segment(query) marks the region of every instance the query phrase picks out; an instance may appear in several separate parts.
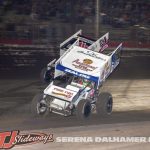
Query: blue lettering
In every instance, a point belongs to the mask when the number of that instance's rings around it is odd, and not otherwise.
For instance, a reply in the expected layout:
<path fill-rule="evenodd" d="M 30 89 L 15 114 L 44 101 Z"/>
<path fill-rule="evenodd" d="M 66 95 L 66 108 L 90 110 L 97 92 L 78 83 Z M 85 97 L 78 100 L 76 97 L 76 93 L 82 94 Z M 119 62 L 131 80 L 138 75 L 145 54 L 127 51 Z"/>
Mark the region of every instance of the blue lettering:
<path fill-rule="evenodd" d="M 65 69 L 66 72 L 76 75 L 82 77 L 89 79 L 90 79 L 90 76 L 80 73 L 77 72 L 69 69 Z"/>

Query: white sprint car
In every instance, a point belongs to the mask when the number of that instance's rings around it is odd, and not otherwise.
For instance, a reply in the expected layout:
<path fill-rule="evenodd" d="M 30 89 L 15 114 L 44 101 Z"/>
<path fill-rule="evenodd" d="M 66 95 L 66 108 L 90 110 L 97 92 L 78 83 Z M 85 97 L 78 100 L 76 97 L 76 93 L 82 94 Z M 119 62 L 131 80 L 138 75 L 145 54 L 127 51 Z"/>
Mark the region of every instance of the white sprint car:
<path fill-rule="evenodd" d="M 98 43 L 94 43 L 93 48 L 93 49 L 82 47 L 78 45 L 73 45 L 64 53 L 62 55 L 55 63 L 54 72 L 54 78 L 42 93 L 38 94 L 33 98 L 31 106 L 31 110 L 34 115 L 39 115 L 44 116 L 51 112 L 51 113 L 55 113 L 60 114 L 66 116 L 75 115 L 81 119 L 85 119 L 89 118 L 92 112 L 96 107 L 96 112 L 100 115 L 110 115 L 112 111 L 113 102 L 112 95 L 107 92 L 100 92 L 100 88 L 105 80 L 113 71 L 118 65 L 120 61 L 120 55 L 122 47 L 122 43 L 113 51 L 106 55 L 101 52 L 97 51 L 94 47 L 98 47 Z M 92 50 L 95 49 L 95 51 Z"/>
<path fill-rule="evenodd" d="M 108 47 L 108 45 L 109 33 L 107 33 L 100 38 L 96 41 L 95 40 L 90 38 L 83 35 L 82 34 L 82 30 L 80 30 L 77 32 L 62 43 L 60 45 L 60 57 L 71 47 L 76 46 L 74 45 L 81 47 L 92 50 L 97 52 L 101 52 Z M 41 81 L 44 83 L 50 83 L 50 81 L 52 81 L 54 77 L 55 63 L 58 60 L 56 59 L 55 59 L 51 61 L 47 64 L 47 66 L 43 68 L 40 74 Z"/>

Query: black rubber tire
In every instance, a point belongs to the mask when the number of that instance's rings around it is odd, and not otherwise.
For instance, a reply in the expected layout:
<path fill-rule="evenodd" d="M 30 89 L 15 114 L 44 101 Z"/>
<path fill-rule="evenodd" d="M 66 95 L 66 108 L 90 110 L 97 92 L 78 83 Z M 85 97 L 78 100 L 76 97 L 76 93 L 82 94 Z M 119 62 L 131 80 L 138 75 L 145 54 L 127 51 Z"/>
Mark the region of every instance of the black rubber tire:
<path fill-rule="evenodd" d="M 40 78 L 43 84 L 44 83 L 50 83 L 54 76 L 54 68 L 52 68 L 48 70 L 47 69 L 46 67 L 42 69 L 40 74 Z"/>
<path fill-rule="evenodd" d="M 80 100 L 77 106 L 76 111 L 76 115 L 79 120 L 85 120 L 89 119 L 91 115 L 92 109 L 91 103 L 87 100 L 83 100 L 85 99 L 81 100 Z"/>
<path fill-rule="evenodd" d="M 103 116 L 108 116 L 112 113 L 113 103 L 113 99 L 111 94 L 107 92 L 103 92 L 99 94 L 98 99 L 96 103 L 96 110 L 98 115 Z"/>
<path fill-rule="evenodd" d="M 43 94 L 42 93 L 38 93 L 40 94 L 35 95 L 31 103 L 31 113 L 33 117 L 44 117 L 48 115 L 49 114 L 49 110 L 48 103 L 45 99 L 45 105 L 44 103 L 45 110 L 40 112 L 39 108 L 40 106 L 40 104 L 39 104 L 43 98 Z"/>

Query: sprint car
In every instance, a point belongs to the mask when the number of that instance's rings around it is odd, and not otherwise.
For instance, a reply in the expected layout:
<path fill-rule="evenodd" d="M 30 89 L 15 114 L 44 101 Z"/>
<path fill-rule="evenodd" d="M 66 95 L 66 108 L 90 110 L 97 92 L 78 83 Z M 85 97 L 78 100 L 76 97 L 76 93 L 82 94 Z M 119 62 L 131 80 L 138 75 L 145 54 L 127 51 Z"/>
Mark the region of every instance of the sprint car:
<path fill-rule="evenodd" d="M 122 42 L 116 49 L 107 55 L 95 50 L 96 51 L 76 45 L 71 46 L 55 63 L 54 72 L 54 78 L 44 90 L 43 92 L 36 95 L 35 96 L 32 101 L 31 108 L 32 114 L 38 116 L 44 116 L 50 113 L 54 113 L 66 116 L 76 115 L 79 119 L 83 120 L 89 118 L 94 109 L 97 113 L 97 114 L 105 116 L 110 115 L 112 112 L 113 103 L 113 99 L 111 94 L 107 92 L 100 92 L 100 88 L 105 80 L 114 70 L 118 65 L 120 61 L 120 57 L 122 46 Z"/>
<path fill-rule="evenodd" d="M 107 33 L 100 38 L 96 41 L 95 40 L 90 38 L 83 35 L 82 34 L 82 30 L 80 30 L 77 32 L 62 43 L 60 45 L 60 57 L 71 47 L 76 46 L 74 45 L 81 47 L 92 50 L 97 52 L 101 52 L 108 47 L 108 45 L 109 33 Z M 47 66 L 43 68 L 40 74 L 40 78 L 43 83 L 48 83 L 53 79 L 54 75 L 55 61 L 56 63 L 57 59 L 55 59 L 51 61 L 47 64 Z"/>

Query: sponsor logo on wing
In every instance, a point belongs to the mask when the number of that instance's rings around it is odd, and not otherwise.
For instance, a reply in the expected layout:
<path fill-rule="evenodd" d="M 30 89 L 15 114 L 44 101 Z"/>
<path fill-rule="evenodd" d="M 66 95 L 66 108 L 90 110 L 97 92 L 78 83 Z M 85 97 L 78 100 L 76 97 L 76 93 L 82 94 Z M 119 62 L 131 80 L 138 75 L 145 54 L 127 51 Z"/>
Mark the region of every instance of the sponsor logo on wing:
<path fill-rule="evenodd" d="M 101 52 L 108 47 L 107 41 L 108 42 L 106 37 L 105 37 L 103 38 L 99 41 L 100 48 L 99 52 Z"/>
<path fill-rule="evenodd" d="M 66 68 L 65 71 L 72 74 L 82 77 L 88 79 L 90 79 L 90 76 L 85 74 L 80 73 L 76 71 L 72 70 Z"/>
<path fill-rule="evenodd" d="M 96 69 L 97 67 L 90 65 L 94 62 L 90 59 L 85 59 L 82 61 L 81 61 L 78 59 L 77 59 L 73 61 L 72 64 L 75 68 L 80 69 L 86 71 L 92 71 Z"/>
<path fill-rule="evenodd" d="M 96 55 L 97 54 L 91 51 L 83 51 L 81 50 L 76 52 L 81 53 L 92 57 L 95 58 L 105 61 L 107 60 L 101 57 Z"/>

